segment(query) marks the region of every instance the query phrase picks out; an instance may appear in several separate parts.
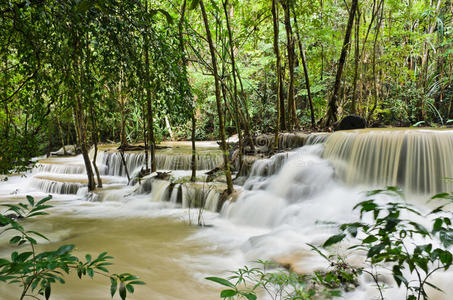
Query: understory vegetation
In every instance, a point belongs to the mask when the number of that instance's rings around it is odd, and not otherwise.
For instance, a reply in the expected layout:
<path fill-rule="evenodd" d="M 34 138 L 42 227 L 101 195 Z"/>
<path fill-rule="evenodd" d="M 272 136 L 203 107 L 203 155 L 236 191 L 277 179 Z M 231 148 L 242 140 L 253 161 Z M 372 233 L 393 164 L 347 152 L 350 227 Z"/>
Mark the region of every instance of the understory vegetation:
<path fill-rule="evenodd" d="M 235 271 L 228 278 L 210 277 L 205 278 L 226 287 L 220 294 L 221 299 L 244 299 L 253 300 L 264 294 L 271 299 L 322 299 L 338 297 L 356 288 L 359 284 L 359 276 L 367 276 L 371 277 L 381 299 L 392 299 L 386 296 L 386 291 L 390 288 L 383 272 L 390 270 L 394 285 L 406 289 L 406 299 L 411 300 L 428 299 L 427 288 L 442 290 L 431 281 L 434 272 L 446 271 L 451 267 L 453 256 L 451 250 L 453 242 L 452 212 L 443 209 L 453 201 L 453 194 L 444 193 L 433 196 L 430 201 L 444 201 L 428 213 L 423 214 L 415 207 L 407 203 L 400 189 L 393 187 L 389 187 L 383 190 L 375 190 L 367 193 L 367 199 L 357 204 L 354 209 L 360 213 L 359 221 L 339 225 L 340 233 L 332 236 L 320 246 L 307 245 L 329 263 L 325 271 L 316 271 L 312 274 L 298 274 L 293 271 L 284 269 L 276 263 L 258 261 L 260 267 L 250 268 L 246 266 Z M 328 254 L 328 249 L 334 245 L 347 240 L 348 249 L 340 255 Z M 365 266 L 357 267 L 348 262 L 348 255 L 363 254 Z M 384 201 L 376 199 L 377 195 L 389 195 L 392 200 Z M 424 219 L 429 220 L 430 228 L 426 228 L 420 221 Z"/>

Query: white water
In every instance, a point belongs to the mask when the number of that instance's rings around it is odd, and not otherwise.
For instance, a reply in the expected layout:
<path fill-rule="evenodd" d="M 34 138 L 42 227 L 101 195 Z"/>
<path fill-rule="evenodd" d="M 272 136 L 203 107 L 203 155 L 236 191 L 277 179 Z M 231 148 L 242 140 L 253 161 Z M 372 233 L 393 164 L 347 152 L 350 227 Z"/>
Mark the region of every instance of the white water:
<path fill-rule="evenodd" d="M 87 245 L 89 249 L 80 252 L 111 250 L 121 253 L 114 255 L 120 258 L 119 265 L 126 267 L 128 271 L 141 275 L 150 283 L 129 299 L 216 299 L 216 293 L 221 287 L 204 281 L 203 277 L 210 275 L 225 275 L 226 270 L 232 270 L 258 259 L 272 260 L 291 265 L 299 272 L 311 272 L 316 269 L 328 267 L 325 261 L 308 247 L 307 243 L 318 245 L 336 231 L 332 222 L 340 223 L 349 222 L 358 218 L 357 213 L 352 211 L 352 207 L 364 196 L 360 190 L 335 179 L 335 171 L 330 163 L 322 157 L 324 144 L 317 144 L 303 147 L 294 151 L 256 162 L 240 196 L 235 203 L 226 203 L 219 214 L 204 211 L 203 222 L 214 226 L 208 228 L 188 230 L 171 251 L 166 248 L 167 239 L 176 233 L 164 227 L 174 228 L 171 220 L 188 223 L 190 200 L 198 197 L 193 194 L 205 194 L 200 199 L 206 199 L 205 207 L 213 210 L 217 207 L 218 195 L 210 189 L 189 191 L 185 184 L 177 184 L 171 189 L 167 181 L 150 180 L 151 190 L 146 192 L 127 185 L 124 177 L 116 176 L 105 177 L 112 182 L 105 184 L 105 189 L 94 198 L 95 202 L 87 202 L 83 188 L 78 190 L 78 195 L 54 195 L 54 214 L 58 220 L 49 219 L 49 223 L 60 224 L 59 218 L 67 218 L 75 227 L 56 228 L 36 227 L 52 235 L 52 244 L 64 243 L 75 231 L 79 237 L 75 242 L 80 246 Z M 47 177 L 51 177 L 48 173 L 54 170 L 53 176 L 57 178 L 64 167 L 49 167 L 40 171 L 35 169 L 25 178 L 11 177 L 9 181 L 0 184 L 0 201 L 13 201 L 22 199 L 27 193 L 39 197 L 46 195 L 50 188 L 37 187 L 34 181 L 45 172 Z M 106 229 L 121 221 L 126 225 L 129 221 L 139 227 L 137 223 L 131 221 L 138 219 L 148 226 L 161 226 L 161 237 L 153 230 L 153 244 L 144 244 L 138 241 L 151 239 L 146 229 L 139 229 L 128 237 L 124 230 L 115 229 L 119 239 L 126 238 L 130 246 L 126 250 L 115 241 L 93 245 L 93 239 Z M 360 287 L 343 296 L 347 299 L 377 299 L 378 293 L 367 278 L 363 276 Z M 433 280 L 447 293 L 431 293 L 432 299 L 451 299 L 453 288 L 449 284 L 452 273 L 448 272 Z M 404 290 L 391 286 L 385 292 L 386 299 L 404 299 Z M 200 295 L 193 297 L 193 290 L 187 294 L 177 293 L 180 281 L 186 280 Z M 170 269 L 185 269 L 185 274 L 179 277 L 158 267 L 162 263 L 167 264 Z M 96 232 L 79 232 L 76 226 L 88 227 L 89 222 L 96 222 Z M 82 163 L 82 159 L 78 157 L 69 159 L 59 158 L 54 161 L 64 165 L 68 161 Z M 142 256 L 140 261 L 129 264 L 127 260 L 133 260 L 134 254 L 143 252 L 151 254 Z M 352 255 L 347 259 L 355 264 L 362 264 L 363 257 Z M 155 268 L 159 269 L 158 281 L 149 273 Z M 91 286 L 80 285 L 76 287 L 86 293 Z M 5 291 L 0 290 L 1 299 L 9 299 Z M 71 167 L 64 171 L 79 174 L 78 170 Z M 75 174 L 70 183 L 83 180 Z M 64 298 L 65 291 L 59 299 L 81 299 L 76 296 Z M 343 246 L 332 250 L 344 254 Z M 190 210 L 191 221 L 196 211 Z M 64 175 L 62 181 L 68 181 L 68 175 Z M 178 231 L 185 231 L 184 227 L 178 227 Z M 52 192 L 64 192 L 55 188 Z M 381 201 L 389 200 L 382 196 Z"/>

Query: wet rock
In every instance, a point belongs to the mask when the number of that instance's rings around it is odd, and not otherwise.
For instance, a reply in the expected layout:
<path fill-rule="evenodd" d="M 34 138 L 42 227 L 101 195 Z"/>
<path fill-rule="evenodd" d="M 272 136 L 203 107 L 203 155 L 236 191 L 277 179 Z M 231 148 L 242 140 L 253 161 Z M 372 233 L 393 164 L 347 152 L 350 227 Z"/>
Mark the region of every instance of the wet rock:
<path fill-rule="evenodd" d="M 221 175 L 223 175 L 223 170 L 219 167 L 217 167 L 205 173 L 207 176 L 206 182 L 210 182 L 214 181 L 215 178 Z"/>
<path fill-rule="evenodd" d="M 367 124 L 366 120 L 362 117 L 355 115 L 349 115 L 345 117 L 344 117 L 337 126 L 336 125 L 335 131 L 345 130 L 358 129 L 366 128 Z"/>
<path fill-rule="evenodd" d="M 171 174 L 171 172 L 157 172 L 157 174 L 155 176 L 156 179 L 167 180 L 170 178 Z"/>
<path fill-rule="evenodd" d="M 59 151 L 51 152 L 50 155 L 53 156 L 74 156 L 81 153 L 80 149 L 75 145 L 67 145 L 57 150 Z"/>

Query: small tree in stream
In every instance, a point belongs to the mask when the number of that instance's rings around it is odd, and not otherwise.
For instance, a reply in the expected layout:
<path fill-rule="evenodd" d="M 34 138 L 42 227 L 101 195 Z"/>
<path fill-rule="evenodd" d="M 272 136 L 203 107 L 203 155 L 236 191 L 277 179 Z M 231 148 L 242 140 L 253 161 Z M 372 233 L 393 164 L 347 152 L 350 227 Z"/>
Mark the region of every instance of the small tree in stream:
<path fill-rule="evenodd" d="M 112 298 L 118 290 L 121 299 L 125 300 L 128 293 L 134 293 L 134 285 L 143 285 L 144 281 L 139 281 L 137 276 L 128 273 L 116 274 L 110 274 L 107 267 L 113 263 L 108 262 L 113 258 L 104 251 L 95 258 L 89 254 L 85 254 L 85 261 L 73 255 L 74 245 L 63 245 L 54 251 L 38 252 L 36 248 L 38 243 L 36 238 L 48 239 L 38 232 L 26 229 L 18 222 L 46 214 L 45 210 L 51 207 L 48 203 L 52 196 L 45 197 L 36 203 L 32 196 L 27 196 L 28 203 L 10 204 L 2 205 L 8 208 L 5 213 L 0 213 L 0 226 L 5 228 L 0 235 L 11 232 L 15 234 L 8 242 L 13 246 L 20 247 L 29 246 L 30 250 L 12 251 L 10 258 L 0 258 L 0 281 L 10 284 L 18 284 L 22 290 L 19 299 L 31 298 L 40 299 L 39 297 L 50 298 L 52 285 L 57 282 L 65 284 L 64 275 L 75 271 L 80 279 L 87 275 L 91 278 L 98 274 L 110 279 L 111 284 L 110 291 Z"/>

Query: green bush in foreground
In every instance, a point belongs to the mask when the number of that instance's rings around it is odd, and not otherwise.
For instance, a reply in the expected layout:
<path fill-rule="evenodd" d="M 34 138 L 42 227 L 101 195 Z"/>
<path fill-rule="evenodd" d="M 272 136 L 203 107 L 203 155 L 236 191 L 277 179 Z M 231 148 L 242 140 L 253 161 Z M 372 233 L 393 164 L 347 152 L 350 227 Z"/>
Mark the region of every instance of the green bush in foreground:
<path fill-rule="evenodd" d="M 134 293 L 134 285 L 141 285 L 145 283 L 138 280 L 137 276 L 128 273 L 116 274 L 110 274 L 107 268 L 112 263 L 108 262 L 114 257 L 108 256 L 106 251 L 94 258 L 89 254 L 85 255 L 85 260 L 80 259 L 72 254 L 75 245 L 64 245 L 54 251 L 38 252 L 36 248 L 38 243 L 36 237 L 48 239 L 38 232 L 26 230 L 18 221 L 48 214 L 44 211 L 53 206 L 46 204 L 51 199 L 51 195 L 37 202 L 31 196 L 27 196 L 27 203 L 1 205 L 7 207 L 7 211 L 0 214 L 0 225 L 5 228 L 0 235 L 10 231 L 15 232 L 9 243 L 13 246 L 23 248 L 28 245 L 30 249 L 26 251 L 13 251 L 9 259 L 0 258 L 0 281 L 10 284 L 18 284 L 22 289 L 19 299 L 29 298 L 40 299 L 39 297 L 50 298 L 52 285 L 57 282 L 65 284 L 64 275 L 73 271 L 81 278 L 87 275 L 92 278 L 97 274 L 107 277 L 111 281 L 110 291 L 112 298 L 118 290 L 121 299 L 125 300 L 128 293 Z"/>
<path fill-rule="evenodd" d="M 229 287 L 221 292 L 220 297 L 224 299 L 257 299 L 257 290 L 265 291 L 272 299 L 322 299 L 340 296 L 342 291 L 353 289 L 357 284 L 357 276 L 363 272 L 372 277 L 383 300 L 385 284 L 380 280 L 379 270 L 383 268 L 390 269 L 396 286 L 405 286 L 407 300 L 429 299 L 426 290 L 427 286 L 439 290 L 437 286 L 428 281 L 436 271 L 449 269 L 452 264 L 452 254 L 449 249 L 453 244 L 453 228 L 451 224 L 452 213 L 443 209 L 453 201 L 453 194 L 444 193 L 433 196 L 431 200 L 441 200 L 448 201 L 425 215 L 405 201 L 403 193 L 398 188 L 389 187 L 382 190 L 375 190 L 367 193 L 367 198 L 355 206 L 353 210 L 360 210 L 360 219 L 356 222 L 339 225 L 341 233 L 331 236 L 321 247 L 326 248 L 340 242 L 349 236 L 352 246 L 347 250 L 365 253 L 368 267 L 358 268 L 349 265 L 340 257 L 326 255 L 317 247 L 309 245 L 315 251 L 329 261 L 329 271 L 303 275 L 284 270 L 268 273 L 265 268 L 240 269 L 227 279 L 216 277 L 208 277 L 207 279 Z M 391 202 L 379 203 L 374 197 L 379 194 L 389 194 L 392 198 Z M 421 218 L 431 220 L 431 227 L 429 230 L 415 220 Z M 420 244 L 415 244 L 416 240 L 424 241 Z"/>

